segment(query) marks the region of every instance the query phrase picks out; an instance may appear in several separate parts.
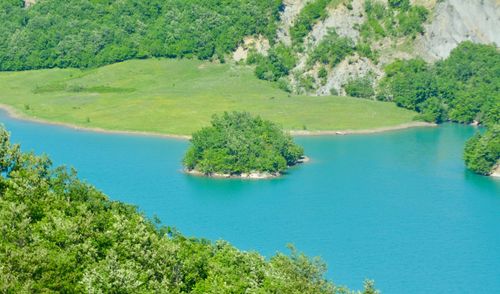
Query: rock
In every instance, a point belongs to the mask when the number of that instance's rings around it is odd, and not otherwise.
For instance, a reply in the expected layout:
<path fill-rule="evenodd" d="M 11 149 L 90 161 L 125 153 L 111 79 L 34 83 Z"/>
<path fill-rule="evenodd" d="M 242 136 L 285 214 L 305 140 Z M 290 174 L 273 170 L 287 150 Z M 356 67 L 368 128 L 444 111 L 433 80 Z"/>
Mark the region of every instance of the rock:
<path fill-rule="evenodd" d="M 490 176 L 495 177 L 496 177 L 500 178 L 500 161 L 493 170 L 491 174 L 490 175 Z"/>
<path fill-rule="evenodd" d="M 383 74 L 383 72 L 380 67 L 376 65 L 369 59 L 364 57 L 360 57 L 356 55 L 345 59 L 342 61 L 329 72 L 325 86 L 320 86 L 316 92 L 317 95 L 322 96 L 331 95 L 331 88 L 335 89 L 339 95 L 345 95 L 344 85 L 352 79 L 363 77 L 367 75 L 372 75 L 375 83 Z"/>
<path fill-rule="evenodd" d="M 480 0 L 474 1 L 452 0 L 448 0 L 440 2 L 436 5 L 434 15 L 432 20 L 429 24 L 425 26 L 425 35 L 416 41 L 416 49 L 423 58 L 429 61 L 433 61 L 447 57 L 451 51 L 461 42 L 468 40 L 479 43 L 500 45 L 500 1 L 496 0 Z"/>
<path fill-rule="evenodd" d="M 270 45 L 269 40 L 260 35 L 257 37 L 244 37 L 243 44 L 239 46 L 233 54 L 233 60 L 237 62 L 242 60 L 246 60 L 248 53 L 250 49 L 254 49 L 258 53 L 263 54 L 261 55 L 267 56 Z"/>
<path fill-rule="evenodd" d="M 26 8 L 31 6 L 35 4 L 37 1 L 38 0 L 24 0 L 24 7 L 26 7 Z"/>
<path fill-rule="evenodd" d="M 281 22 L 277 31 L 277 40 L 280 41 L 286 45 L 291 45 L 291 39 L 289 31 L 295 20 L 304 6 L 313 0 L 283 0 L 284 10 L 280 14 Z"/>

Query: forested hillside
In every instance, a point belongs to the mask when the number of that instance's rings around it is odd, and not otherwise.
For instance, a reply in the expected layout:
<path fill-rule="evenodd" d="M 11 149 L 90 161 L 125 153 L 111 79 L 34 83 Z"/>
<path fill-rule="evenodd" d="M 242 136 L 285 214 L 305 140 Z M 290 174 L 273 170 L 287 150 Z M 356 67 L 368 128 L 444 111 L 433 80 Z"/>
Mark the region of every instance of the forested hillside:
<path fill-rule="evenodd" d="M 133 0 L 118 1 L 114 0 L 91 1 L 87 0 L 60 1 L 56 0 L 43 0 L 25 10 L 23 0 L 2 0 L 0 4 L 0 70 L 17 70 L 60 67 L 88 67 L 102 65 L 134 58 L 160 57 L 197 57 L 201 59 L 217 58 L 223 60 L 225 54 L 232 52 L 244 36 L 261 34 L 272 40 L 275 33 L 281 1 L 277 0 L 209 0 L 205 1 L 187 0 L 153 0 L 149 1 Z"/>
<path fill-rule="evenodd" d="M 466 41 L 452 51 L 448 58 L 431 65 L 421 59 L 399 60 L 385 67 L 385 75 L 379 86 L 377 98 L 381 100 L 393 101 L 399 106 L 421 112 L 421 118 L 428 121 L 436 122 L 451 121 L 463 123 L 470 123 L 474 122 L 486 125 L 493 125 L 499 123 L 500 119 L 500 54 L 495 46 L 475 44 Z"/>
<path fill-rule="evenodd" d="M 336 286 L 324 278 L 325 266 L 319 259 L 310 259 L 292 249 L 291 255 L 278 254 L 267 260 L 257 253 L 240 251 L 222 240 L 214 243 L 202 239 L 186 238 L 174 230 L 156 225 L 147 219 L 132 206 L 108 200 L 106 196 L 91 186 L 78 180 L 75 173 L 64 168 L 53 168 L 50 159 L 20 152 L 19 145 L 11 145 L 8 134 L 2 127 L 0 136 L 0 293 L 45 293 L 50 292 L 73 293 L 298 293 L 352 293 L 345 288 Z M 365 293 L 374 293 L 373 282 L 365 282 Z"/>

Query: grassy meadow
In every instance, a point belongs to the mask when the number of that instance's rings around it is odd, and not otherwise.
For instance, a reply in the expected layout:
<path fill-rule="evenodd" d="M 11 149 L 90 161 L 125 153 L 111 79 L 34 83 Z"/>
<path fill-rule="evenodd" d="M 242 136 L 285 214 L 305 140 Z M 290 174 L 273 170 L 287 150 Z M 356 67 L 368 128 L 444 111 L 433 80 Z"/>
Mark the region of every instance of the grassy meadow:
<path fill-rule="evenodd" d="M 180 135 L 187 135 L 208 124 L 212 115 L 223 111 L 242 110 L 250 112 L 279 123 L 287 130 L 356 130 L 389 127 L 411 122 L 416 113 L 398 107 L 394 104 L 344 97 L 314 97 L 289 95 L 272 84 L 255 78 L 251 68 L 226 64 L 216 64 L 195 60 L 150 59 L 146 60 L 134 60 L 93 69 L 54 69 L 19 72 L 0 72 L 0 103 L 13 107 L 20 113 L 29 117 L 93 128 L 102 128 L 112 130 L 143 131 Z"/>

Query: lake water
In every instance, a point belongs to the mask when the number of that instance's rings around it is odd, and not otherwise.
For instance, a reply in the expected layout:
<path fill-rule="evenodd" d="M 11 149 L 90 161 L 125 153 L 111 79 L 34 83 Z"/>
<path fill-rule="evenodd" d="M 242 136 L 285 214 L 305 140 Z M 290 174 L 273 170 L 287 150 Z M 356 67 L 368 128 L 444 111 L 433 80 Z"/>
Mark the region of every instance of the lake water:
<path fill-rule="evenodd" d="M 471 127 L 448 124 L 437 128 L 422 128 L 380 134 L 298 138 L 312 162 L 293 169 L 286 177 L 263 181 L 206 179 L 188 176 L 180 172 L 180 162 L 188 143 L 184 141 L 151 137 L 102 134 L 13 120 L 1 112 L 0 119 L 12 133 L 13 141 L 22 143 L 23 149 L 48 154 L 56 163 L 76 167 L 81 177 L 105 192 L 111 198 L 136 205 L 149 216 L 157 215 L 165 224 L 174 226 L 186 235 L 227 240 L 243 250 L 256 250 L 267 256 L 286 250 L 285 245 L 290 242 L 310 256 L 320 256 L 327 262 L 329 269 L 327 276 L 337 283 L 360 289 L 364 278 L 374 279 L 378 288 L 384 293 L 500 293 L 500 180 L 475 175 L 465 170 L 461 157 L 463 142 L 476 131 Z"/>

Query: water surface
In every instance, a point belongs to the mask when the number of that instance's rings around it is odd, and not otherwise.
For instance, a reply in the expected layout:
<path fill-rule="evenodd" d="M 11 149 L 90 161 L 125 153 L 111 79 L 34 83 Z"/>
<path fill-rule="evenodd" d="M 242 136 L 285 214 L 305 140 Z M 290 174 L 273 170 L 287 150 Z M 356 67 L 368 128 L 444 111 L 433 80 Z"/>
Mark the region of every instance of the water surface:
<path fill-rule="evenodd" d="M 187 146 L 186 141 L 140 136 L 101 134 L 14 120 L 1 113 L 0 119 L 12 133 L 13 141 L 22 143 L 23 149 L 48 154 L 56 163 L 75 167 L 83 178 L 105 192 L 112 198 L 136 205 L 149 216 L 157 215 L 165 224 L 174 226 L 186 235 L 228 240 L 241 249 L 258 251 L 267 256 L 286 250 L 285 245 L 290 242 L 310 256 L 321 256 L 329 266 L 328 278 L 353 288 L 360 288 L 363 278 L 373 278 L 383 293 L 500 293 L 500 181 L 475 175 L 465 170 L 461 157 L 464 141 L 474 133 L 474 128 L 450 124 L 437 128 L 414 129 L 380 134 L 299 138 L 312 162 L 291 170 L 290 175 L 277 179 L 260 181 L 208 179 L 188 176 L 180 172 L 180 161 Z"/>

